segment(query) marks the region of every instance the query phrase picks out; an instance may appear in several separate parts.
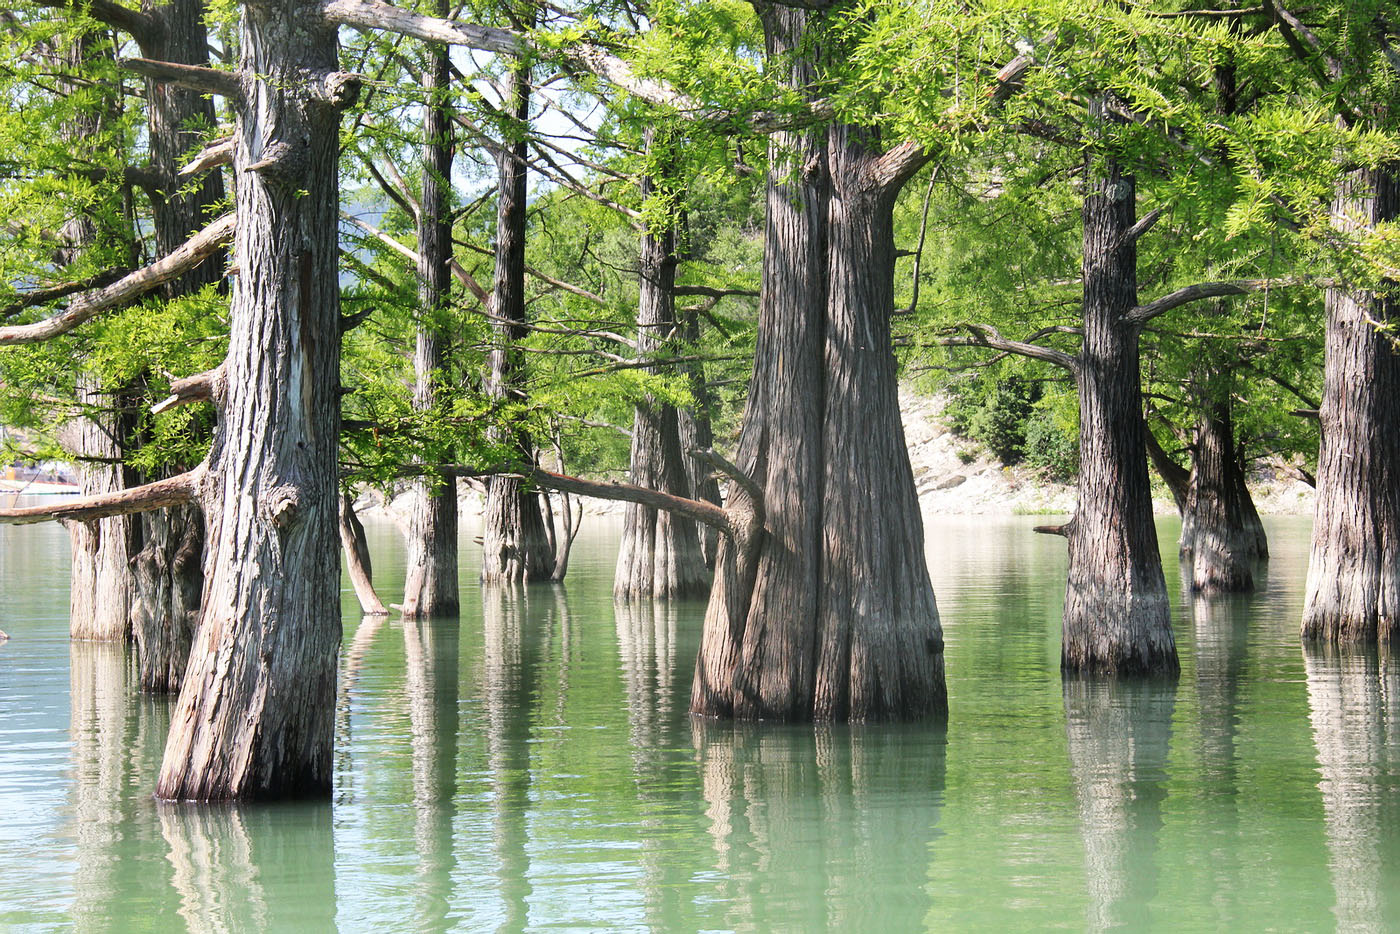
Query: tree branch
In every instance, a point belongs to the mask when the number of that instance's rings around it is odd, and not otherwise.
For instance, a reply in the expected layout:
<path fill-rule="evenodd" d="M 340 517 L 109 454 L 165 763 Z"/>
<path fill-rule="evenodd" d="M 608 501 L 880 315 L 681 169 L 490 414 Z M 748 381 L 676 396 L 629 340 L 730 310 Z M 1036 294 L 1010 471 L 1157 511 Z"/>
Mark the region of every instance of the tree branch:
<path fill-rule="evenodd" d="M 229 213 L 218 219 L 167 256 L 122 278 L 109 286 L 80 296 L 63 312 L 34 323 L 0 328 L 0 345 L 31 343 L 48 339 L 70 331 L 104 311 L 137 298 L 195 267 L 233 240 L 236 215 Z"/>
<path fill-rule="evenodd" d="M 1003 337 L 995 327 L 982 324 L 963 324 L 962 327 L 968 331 L 971 336 L 965 340 L 949 337 L 940 342 L 947 346 L 979 346 L 1040 360 L 1056 365 L 1072 372 L 1076 372 L 1078 365 L 1078 358 L 1067 353 L 1028 342 L 1009 340 Z"/>
<path fill-rule="evenodd" d="M 120 61 L 122 67 L 158 82 L 173 83 L 199 92 L 219 95 L 232 100 L 241 99 L 243 92 L 242 81 L 237 73 L 190 65 L 139 58 L 132 58 Z"/>
<path fill-rule="evenodd" d="M 213 168 L 231 164 L 233 157 L 234 141 L 231 135 L 209 141 L 201 151 L 186 165 L 179 170 L 178 174 L 182 177 L 190 176 Z"/>
<path fill-rule="evenodd" d="M 1295 279 L 1254 279 L 1217 282 L 1199 283 L 1179 289 L 1148 303 L 1138 306 L 1127 313 L 1124 317 L 1125 322 L 1132 324 L 1141 324 L 1185 304 L 1203 299 L 1248 294 L 1270 288 L 1297 284 Z"/>
<path fill-rule="evenodd" d="M 170 385 L 171 395 L 150 408 L 152 414 L 158 414 L 176 407 L 197 402 L 208 401 L 219 402 L 224 394 L 226 383 L 224 363 L 220 363 L 216 368 L 174 381 Z"/>
<path fill-rule="evenodd" d="M 0 524 L 27 524 L 58 520 L 90 521 L 117 515 L 126 515 L 195 502 L 205 473 L 205 465 L 176 476 L 120 491 L 77 499 L 57 504 L 26 507 L 0 508 Z"/>
<path fill-rule="evenodd" d="M 37 0 L 40 6 L 63 9 L 80 10 L 87 13 L 100 22 L 129 34 L 141 46 L 149 46 L 159 34 L 162 28 L 158 20 L 151 15 L 109 0 L 43 0 Z"/>
<path fill-rule="evenodd" d="M 114 269 L 104 271 L 86 279 L 49 286 L 20 294 L 11 304 L 0 307 L 0 318 L 10 318 L 23 311 L 77 293 L 107 286 L 131 272 L 127 269 Z"/>
<path fill-rule="evenodd" d="M 727 535 L 733 535 L 734 531 L 728 515 L 724 509 L 712 503 L 677 496 L 634 485 L 603 481 L 594 481 L 536 469 L 523 473 L 527 478 L 545 488 L 614 501 L 632 502 L 640 505 L 681 515 L 714 528 Z"/>

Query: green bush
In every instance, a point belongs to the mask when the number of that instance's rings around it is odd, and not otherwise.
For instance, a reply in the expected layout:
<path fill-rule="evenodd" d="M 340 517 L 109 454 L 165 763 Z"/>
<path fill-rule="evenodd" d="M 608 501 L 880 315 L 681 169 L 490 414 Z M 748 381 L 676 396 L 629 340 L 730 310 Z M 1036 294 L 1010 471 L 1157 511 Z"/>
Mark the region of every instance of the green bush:
<path fill-rule="evenodd" d="M 1077 434 L 1077 426 L 1057 413 L 1051 406 L 1037 407 L 1024 425 L 1025 449 L 1025 460 L 1027 464 L 1042 470 L 1052 479 L 1067 482 L 1077 477 L 1079 466 L 1079 452 Z"/>

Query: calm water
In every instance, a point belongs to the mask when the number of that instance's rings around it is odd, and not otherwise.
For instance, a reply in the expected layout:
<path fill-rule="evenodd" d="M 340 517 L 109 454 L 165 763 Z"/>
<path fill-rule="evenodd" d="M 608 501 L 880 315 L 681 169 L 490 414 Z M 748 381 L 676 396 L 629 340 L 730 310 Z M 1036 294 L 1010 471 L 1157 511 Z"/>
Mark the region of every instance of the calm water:
<path fill-rule="evenodd" d="M 1400 664 L 1388 659 L 1306 655 L 1297 642 L 1307 523 L 1270 522 L 1274 558 L 1257 596 L 1175 606 L 1184 673 L 1176 685 L 1063 683 L 1058 670 L 1058 631 L 1065 559 L 1063 540 L 1029 533 L 1039 519 L 930 521 L 928 554 L 947 633 L 952 722 L 947 734 L 921 727 L 826 728 L 693 724 L 685 714 L 702 605 L 615 609 L 610 591 L 616 529 L 591 529 L 581 538 L 568 586 L 492 592 L 466 586 L 461 624 L 360 620 L 347 590 L 334 802 L 328 804 L 239 808 L 160 805 L 150 797 L 168 719 L 167 700 L 131 696 L 121 651 L 67 642 L 67 541 L 58 527 L 0 527 L 0 624 L 13 638 L 0 648 L 0 922 L 4 930 L 630 930 L 849 931 L 1086 929 L 1400 930 Z M 392 527 L 375 526 L 376 578 L 387 597 L 402 585 L 401 547 Z"/>

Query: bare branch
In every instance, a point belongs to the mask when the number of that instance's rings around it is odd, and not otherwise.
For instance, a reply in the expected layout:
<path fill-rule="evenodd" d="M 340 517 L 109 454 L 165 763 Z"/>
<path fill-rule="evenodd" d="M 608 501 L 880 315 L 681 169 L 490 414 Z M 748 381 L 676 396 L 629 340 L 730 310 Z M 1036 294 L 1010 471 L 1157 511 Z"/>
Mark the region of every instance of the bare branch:
<path fill-rule="evenodd" d="M 1153 227 L 1163 214 L 1163 208 L 1157 208 L 1150 212 L 1131 227 L 1114 245 L 1113 250 L 1115 251 L 1135 242 L 1139 239 Z"/>
<path fill-rule="evenodd" d="M 11 304 L 0 307 L 0 318 L 10 318 L 27 309 L 52 302 L 76 293 L 107 286 L 131 272 L 127 269 L 115 269 L 102 272 L 86 279 L 49 286 L 20 294 Z"/>
<path fill-rule="evenodd" d="M 1005 339 L 996 328 L 989 325 L 979 324 L 965 324 L 961 326 L 971 334 L 968 339 L 946 338 L 940 342 L 948 346 L 981 346 L 1035 359 L 1054 364 L 1072 372 L 1076 372 L 1078 365 L 1077 358 L 1064 352 L 1032 343 Z"/>
<path fill-rule="evenodd" d="M 90 521 L 117 515 L 126 515 L 195 502 L 205 473 L 205 465 L 176 476 L 120 491 L 76 499 L 56 504 L 25 507 L 0 508 L 0 524 L 27 524 L 58 520 Z"/>
<path fill-rule="evenodd" d="M 149 45 L 162 29 L 157 20 L 149 14 L 109 0 L 37 0 L 40 6 L 64 9 L 79 9 L 87 13 L 100 22 L 127 33 L 141 45 Z"/>
<path fill-rule="evenodd" d="M 0 345 L 31 343 L 48 339 L 70 331 L 106 310 L 133 300 L 193 268 L 218 251 L 232 240 L 235 227 L 235 215 L 231 213 L 219 218 L 168 255 L 145 267 L 130 273 L 111 285 L 79 297 L 65 311 L 35 323 L 0 328 Z"/>
<path fill-rule="evenodd" d="M 213 369 L 171 382 L 171 395 L 150 408 L 152 414 L 158 414 L 179 406 L 205 401 L 220 401 L 226 386 L 224 363 L 222 363 Z"/>
<path fill-rule="evenodd" d="M 1033 527 L 1033 531 L 1037 533 L 1069 537 L 1069 524 L 1062 525 L 1052 526 L 1047 525 Z"/>
<path fill-rule="evenodd" d="M 233 100 L 241 99 L 243 92 L 242 81 L 237 73 L 190 65 L 139 58 L 133 58 L 120 61 L 122 67 L 158 82 L 173 83 L 199 92 L 218 95 Z"/>
<path fill-rule="evenodd" d="M 1248 294 L 1266 289 L 1283 287 L 1298 283 L 1297 279 L 1253 279 L 1200 283 L 1182 288 L 1131 310 L 1124 317 L 1125 322 L 1132 324 L 1141 324 L 1185 304 L 1203 299 Z"/>
<path fill-rule="evenodd" d="M 233 157 L 234 142 L 232 136 L 225 136 L 211 141 L 186 165 L 179 170 L 178 174 L 182 177 L 194 175 L 213 168 L 231 164 Z"/>
<path fill-rule="evenodd" d="M 673 294 L 678 297 L 687 296 L 702 296 L 712 298 L 719 298 L 735 296 L 744 297 L 758 297 L 760 293 L 756 290 L 740 289 L 720 289 L 698 285 L 676 286 L 673 290 Z"/>
<path fill-rule="evenodd" d="M 675 513 L 712 527 L 727 535 L 733 535 L 733 530 L 729 517 L 724 509 L 710 502 L 681 497 L 634 485 L 603 481 L 595 481 L 534 469 L 524 475 L 541 487 L 614 501 L 632 502 L 651 508 Z"/>

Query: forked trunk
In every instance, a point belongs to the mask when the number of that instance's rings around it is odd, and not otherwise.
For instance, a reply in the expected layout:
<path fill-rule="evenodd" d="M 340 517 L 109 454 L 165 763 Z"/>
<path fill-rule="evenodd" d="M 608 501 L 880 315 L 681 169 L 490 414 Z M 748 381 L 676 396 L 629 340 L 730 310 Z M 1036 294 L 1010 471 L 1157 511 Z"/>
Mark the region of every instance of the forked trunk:
<path fill-rule="evenodd" d="M 699 596 L 708 591 L 709 579 L 695 522 L 682 516 L 632 503 L 626 509 L 621 544 L 614 581 L 614 595 L 623 599 L 651 597 L 666 599 Z M 692 495 L 682 452 L 677 408 L 648 395 L 635 409 L 629 478 L 632 484 L 684 497 Z M 643 360 L 656 356 L 674 345 L 676 328 L 674 294 L 677 260 L 674 248 L 674 231 L 669 228 L 660 231 L 648 230 L 642 234 L 640 254 L 640 289 L 637 336 L 638 357 Z M 649 179 L 643 186 L 644 197 L 653 188 Z M 648 372 L 660 372 L 658 367 L 649 367 Z"/>
<path fill-rule="evenodd" d="M 1337 286 L 1326 291 L 1326 356 L 1316 503 L 1302 629 L 1303 638 L 1338 643 L 1385 642 L 1400 639 L 1400 364 L 1392 335 L 1378 327 L 1396 319 L 1396 298 Z M 1340 185 L 1333 208 L 1333 225 L 1345 234 L 1400 217 L 1400 166 L 1392 164 L 1379 169 L 1354 171 Z"/>
<path fill-rule="evenodd" d="M 1179 669 L 1154 522 L 1148 478 L 1140 386 L 1138 327 L 1124 318 L 1137 304 L 1135 246 L 1128 234 L 1135 221 L 1135 182 L 1111 164 L 1085 197 L 1083 209 L 1084 340 L 1076 371 L 1080 411 L 1080 469 L 1076 514 L 1065 529 L 1069 544 L 1069 571 L 1063 621 L 1062 669 L 1066 672 L 1136 675 L 1176 673 Z"/>
<path fill-rule="evenodd" d="M 339 527 L 342 551 L 345 557 L 347 572 L 364 616 L 386 616 L 389 612 L 375 590 L 372 580 L 372 563 L 365 530 L 354 508 L 353 497 L 348 493 L 342 493 L 339 517 Z"/>
<path fill-rule="evenodd" d="M 758 342 L 737 463 L 763 491 L 766 534 L 746 543 L 722 540 L 692 693 L 691 711 L 706 716 L 787 720 L 875 720 L 947 715 L 941 630 L 923 555 L 922 528 L 899 415 L 888 324 L 893 302 L 893 199 L 917 160 L 889 173 L 873 134 L 840 126 L 829 133 L 812 130 L 774 134 Z M 810 60 L 790 54 L 803 43 L 808 13 L 765 6 L 763 16 L 771 59 L 789 61 L 791 85 L 807 89 L 817 75 Z"/>
<path fill-rule="evenodd" d="M 488 359 L 487 392 L 494 399 L 505 404 L 525 401 L 517 342 L 524 339 L 526 314 L 524 283 L 526 215 L 527 147 L 523 138 L 529 115 L 529 76 L 525 66 L 516 63 L 509 74 L 506 96 L 521 139 L 503 141 L 498 152 L 498 190 L 496 264 L 492 296 L 494 342 Z M 550 580 L 555 566 L 538 495 L 516 478 L 494 475 L 488 479 L 483 534 L 483 581 L 493 583 Z M 512 447 L 521 461 L 532 466 L 536 459 L 533 445 L 524 431 L 508 429 L 498 439 Z"/>
<path fill-rule="evenodd" d="M 329 794 L 340 614 L 337 516 L 339 377 L 337 130 L 339 110 L 353 100 L 357 82 L 336 70 L 336 30 L 323 22 L 319 3 L 299 2 L 244 6 L 240 70 L 244 93 L 239 101 L 234 163 L 238 179 L 235 250 L 239 263 L 231 310 L 226 396 L 203 491 L 209 546 L 202 614 L 165 752 L 157 794 L 168 799 L 224 800 Z"/>
<path fill-rule="evenodd" d="M 450 118 L 446 98 L 450 79 L 447 47 L 441 46 L 430 50 L 431 60 L 422 80 L 429 101 L 424 114 L 423 175 L 418 227 L 419 324 L 416 338 L 414 408 L 425 412 L 437 405 L 445 368 L 450 330 L 447 318 L 450 295 L 450 262 L 452 257 L 450 187 L 453 153 Z M 407 618 L 457 614 L 459 608 L 458 561 L 458 504 L 455 481 L 449 477 L 429 477 L 415 483 L 408 525 L 408 563 L 402 613 Z M 447 16 L 447 0 L 437 0 L 437 16 Z"/>

